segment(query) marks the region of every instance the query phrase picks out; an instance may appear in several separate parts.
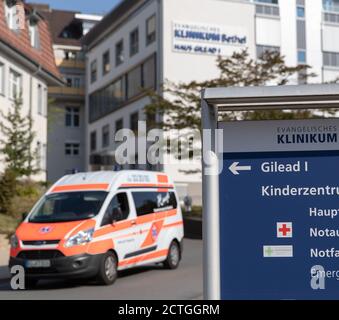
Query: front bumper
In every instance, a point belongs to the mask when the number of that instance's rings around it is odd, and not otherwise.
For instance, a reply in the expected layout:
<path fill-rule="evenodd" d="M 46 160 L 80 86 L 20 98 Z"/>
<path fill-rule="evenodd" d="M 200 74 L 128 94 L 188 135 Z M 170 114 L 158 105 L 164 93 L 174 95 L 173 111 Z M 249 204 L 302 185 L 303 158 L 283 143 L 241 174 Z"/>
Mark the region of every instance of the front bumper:
<path fill-rule="evenodd" d="M 9 263 L 10 268 L 16 265 L 24 266 L 25 272 L 25 276 L 31 278 L 89 278 L 93 277 L 98 273 L 100 262 L 102 258 L 102 254 L 94 255 L 84 254 L 72 256 L 65 257 L 60 257 L 52 259 L 47 259 L 51 261 L 51 266 L 47 268 L 27 268 L 26 263 L 27 259 L 17 258 L 11 257 Z"/>

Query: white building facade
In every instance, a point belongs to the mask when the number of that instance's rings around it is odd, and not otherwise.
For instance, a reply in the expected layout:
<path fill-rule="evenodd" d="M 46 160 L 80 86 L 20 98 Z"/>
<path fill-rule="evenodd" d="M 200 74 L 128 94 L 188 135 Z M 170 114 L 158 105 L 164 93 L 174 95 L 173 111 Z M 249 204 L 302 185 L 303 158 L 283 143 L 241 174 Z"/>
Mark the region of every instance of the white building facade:
<path fill-rule="evenodd" d="M 48 108 L 49 122 L 48 120 L 47 168 L 47 181 L 51 183 L 55 182 L 65 175 L 75 172 L 83 172 L 85 168 L 85 119 L 84 115 L 85 103 L 85 56 L 81 44 L 81 39 L 97 22 L 101 20 L 101 16 L 84 14 L 71 11 L 59 10 L 52 9 L 47 5 L 39 5 L 35 4 L 34 8 L 48 21 L 52 37 L 54 55 L 56 64 L 59 70 L 61 77 L 66 85 L 62 87 L 53 85 L 48 88 L 50 102 Z"/>
<path fill-rule="evenodd" d="M 98 170 L 110 168 L 114 163 L 114 153 L 117 146 L 113 139 L 116 131 L 122 128 L 130 128 L 135 130 L 137 120 L 145 120 L 144 107 L 149 101 L 142 88 L 153 88 L 158 90 L 165 81 L 180 82 L 199 81 L 217 77 L 219 73 L 216 64 L 216 57 L 230 55 L 235 51 L 247 48 L 252 57 L 256 58 L 265 50 L 279 50 L 285 59 L 287 65 L 309 64 L 316 76 L 306 80 L 310 83 L 330 82 L 339 76 L 339 30 L 339 0 L 260 0 L 254 1 L 238 0 L 125 0 L 110 13 L 83 39 L 86 50 L 86 114 L 87 120 L 86 137 L 87 141 L 86 166 L 87 170 Z M 160 169 L 171 175 L 178 187 L 181 196 L 188 194 L 192 196 L 195 203 L 200 203 L 201 189 L 201 173 L 187 174 L 181 171 L 198 169 L 201 163 L 174 165 L 170 161 Z M 301 73 L 291 80 L 291 84 L 304 83 L 305 79 Z"/>
<path fill-rule="evenodd" d="M 38 151 L 35 167 L 41 170 L 33 178 L 40 181 L 46 181 L 47 133 L 47 121 L 48 85 L 61 86 L 63 84 L 55 64 L 48 24 L 45 19 L 34 11 L 32 7 L 21 1 L 8 1 L 0 0 L 0 103 L 1 111 L 6 115 L 8 111 L 13 110 L 13 105 L 17 99 L 21 99 L 22 104 L 21 108 L 23 117 L 31 115 L 32 123 L 32 131 L 36 134 L 31 147 L 32 152 Z M 0 174 L 5 170 L 5 163 L 3 160 L 3 155 L 0 155 Z M 1 116 L 0 121 L 5 121 Z M 6 136 L 0 138 L 6 140 Z"/>

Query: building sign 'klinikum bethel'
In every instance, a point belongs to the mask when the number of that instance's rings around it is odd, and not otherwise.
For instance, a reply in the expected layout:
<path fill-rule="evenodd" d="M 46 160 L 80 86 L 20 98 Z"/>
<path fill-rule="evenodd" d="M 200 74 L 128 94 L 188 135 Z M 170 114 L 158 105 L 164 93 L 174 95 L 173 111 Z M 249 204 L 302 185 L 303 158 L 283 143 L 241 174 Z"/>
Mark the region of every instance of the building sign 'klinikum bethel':
<path fill-rule="evenodd" d="M 173 51 L 196 54 L 217 55 L 229 55 L 234 51 L 234 47 L 247 47 L 248 37 L 246 30 L 242 28 L 223 26 L 216 26 L 205 24 L 192 23 L 176 22 L 172 22 L 172 31 Z"/>

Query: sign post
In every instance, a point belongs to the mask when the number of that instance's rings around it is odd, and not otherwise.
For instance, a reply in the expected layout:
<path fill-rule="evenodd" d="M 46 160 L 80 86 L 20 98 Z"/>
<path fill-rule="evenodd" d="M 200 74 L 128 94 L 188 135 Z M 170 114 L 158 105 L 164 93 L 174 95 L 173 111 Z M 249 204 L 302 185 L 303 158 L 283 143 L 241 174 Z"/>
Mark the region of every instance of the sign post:
<path fill-rule="evenodd" d="M 210 134 L 203 135 L 203 206 L 204 272 L 204 294 L 207 299 L 339 299 L 339 119 L 329 119 L 219 122 L 218 117 L 222 111 L 232 111 L 269 109 L 326 108 L 339 106 L 339 85 L 308 85 L 298 86 L 216 89 L 206 89 L 202 96 L 202 111 L 203 129 L 210 129 Z M 217 128 L 222 130 L 222 151 L 215 132 Z"/>

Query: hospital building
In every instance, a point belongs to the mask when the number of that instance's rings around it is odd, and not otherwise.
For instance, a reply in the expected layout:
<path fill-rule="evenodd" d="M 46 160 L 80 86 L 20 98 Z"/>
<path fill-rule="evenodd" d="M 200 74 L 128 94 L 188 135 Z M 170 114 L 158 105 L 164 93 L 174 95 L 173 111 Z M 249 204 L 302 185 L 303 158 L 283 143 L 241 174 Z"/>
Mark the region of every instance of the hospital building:
<path fill-rule="evenodd" d="M 86 56 L 85 131 L 85 167 L 88 171 L 110 169 L 115 165 L 115 151 L 117 146 L 113 139 L 115 132 L 122 128 L 129 128 L 136 131 L 138 120 L 145 120 L 144 106 L 150 101 L 144 89 L 159 90 L 166 79 L 175 83 L 205 80 L 217 77 L 219 72 L 216 66 L 217 55 L 227 56 L 236 51 L 247 48 L 253 58 L 259 57 L 265 50 L 277 50 L 284 56 L 287 65 L 294 66 L 301 64 L 310 65 L 316 76 L 306 79 L 301 73 L 290 80 L 290 84 L 330 82 L 339 76 L 339 0 L 259 0 L 253 1 L 237 0 L 127 0 L 121 2 L 88 32 L 82 40 Z M 194 165 L 187 168 L 183 165 L 164 165 L 162 169 L 173 178 L 181 196 L 191 195 L 195 204 L 201 203 L 201 173 L 187 174 L 181 170 L 199 168 L 200 164 L 198 160 Z M 146 164 L 147 169 L 159 169 Z M 128 169 L 138 168 L 133 163 Z"/>

